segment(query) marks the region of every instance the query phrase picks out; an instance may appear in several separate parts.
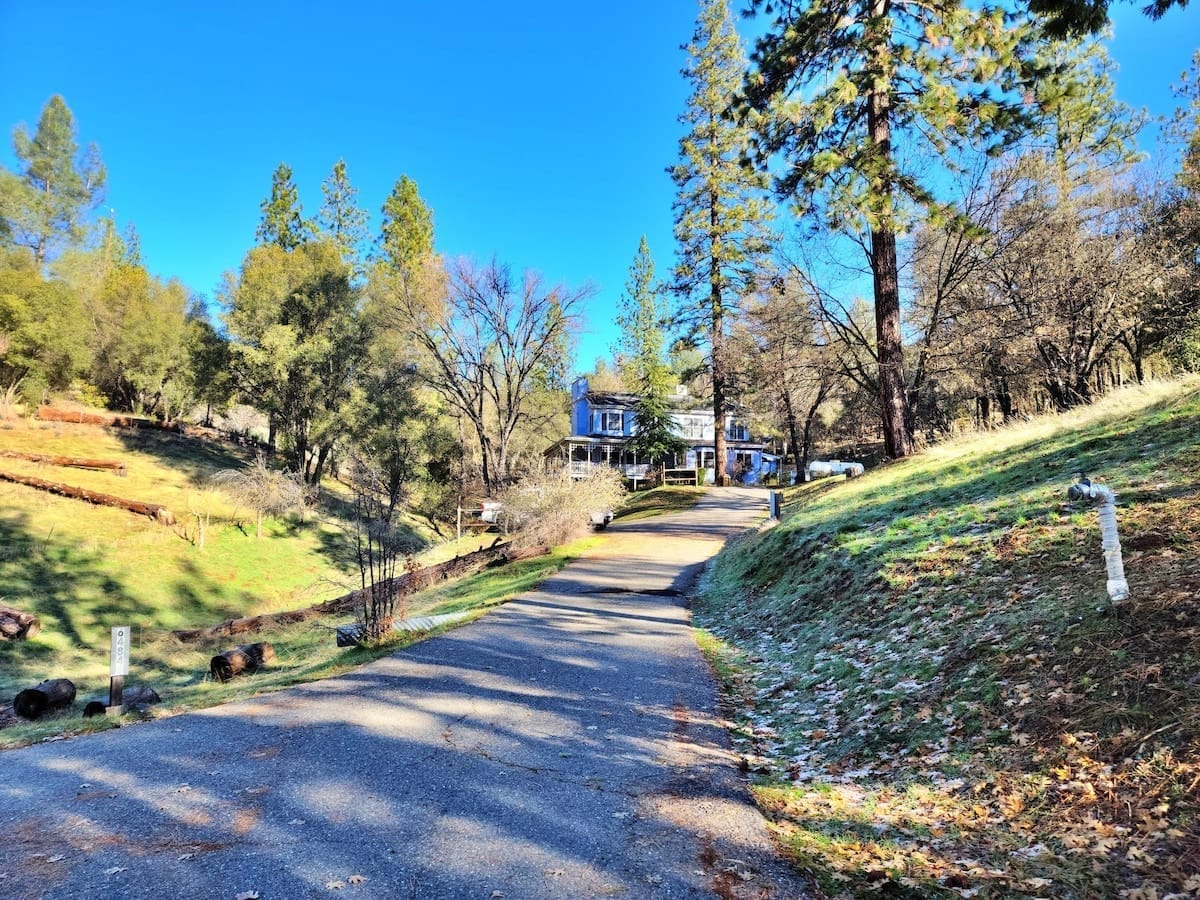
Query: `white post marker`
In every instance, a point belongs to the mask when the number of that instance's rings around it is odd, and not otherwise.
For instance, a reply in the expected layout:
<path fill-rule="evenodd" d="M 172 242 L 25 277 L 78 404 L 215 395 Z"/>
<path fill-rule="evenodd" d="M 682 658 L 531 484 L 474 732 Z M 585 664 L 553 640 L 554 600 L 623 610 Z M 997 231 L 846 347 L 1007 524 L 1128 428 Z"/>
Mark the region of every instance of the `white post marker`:
<path fill-rule="evenodd" d="M 112 627 L 111 632 L 110 677 L 110 695 L 106 715 L 120 715 L 124 713 L 123 698 L 123 681 L 129 670 L 129 660 L 131 625 Z"/>

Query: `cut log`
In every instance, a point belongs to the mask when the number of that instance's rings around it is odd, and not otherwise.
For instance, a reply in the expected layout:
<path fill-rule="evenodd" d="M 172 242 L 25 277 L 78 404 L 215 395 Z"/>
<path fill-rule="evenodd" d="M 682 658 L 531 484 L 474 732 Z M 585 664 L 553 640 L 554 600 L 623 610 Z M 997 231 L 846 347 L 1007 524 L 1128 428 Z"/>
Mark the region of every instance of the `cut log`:
<path fill-rule="evenodd" d="M 23 690 L 16 695 L 13 702 L 14 712 L 24 719 L 35 720 L 49 710 L 68 707 L 74 702 L 76 695 L 75 685 L 67 678 L 45 680 L 34 688 Z"/>
<path fill-rule="evenodd" d="M 122 509 L 152 518 L 164 525 L 170 526 L 175 523 L 174 515 L 162 505 L 126 499 L 76 487 L 13 473 L 0 471 L 0 480 L 5 480 L 42 490 L 61 496 L 81 500 L 98 505 Z"/>
<path fill-rule="evenodd" d="M 0 604 L 0 640 L 22 640 L 34 637 L 40 630 L 40 621 L 36 616 Z"/>
<path fill-rule="evenodd" d="M 125 476 L 127 472 L 125 463 L 120 461 L 47 455 L 6 450 L 0 450 L 0 457 L 30 461 L 57 466 L 95 470 L 112 471 L 121 476 Z"/>
<path fill-rule="evenodd" d="M 93 700 L 86 704 L 82 713 L 83 717 L 88 718 L 105 715 L 106 711 L 106 705 L 103 701 Z"/>
<path fill-rule="evenodd" d="M 253 673 L 277 660 L 276 654 L 271 644 L 266 642 L 260 642 L 231 649 L 213 657 L 210 662 L 210 672 L 215 681 L 224 682 L 238 675 Z"/>

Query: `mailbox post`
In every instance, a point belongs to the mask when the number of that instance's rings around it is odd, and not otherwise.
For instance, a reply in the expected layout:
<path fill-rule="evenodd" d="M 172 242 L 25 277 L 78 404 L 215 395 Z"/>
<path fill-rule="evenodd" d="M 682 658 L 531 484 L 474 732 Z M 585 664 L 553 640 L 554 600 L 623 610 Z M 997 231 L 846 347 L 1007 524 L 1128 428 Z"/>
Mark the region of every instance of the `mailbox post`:
<path fill-rule="evenodd" d="M 124 713 L 123 696 L 123 685 L 125 677 L 129 671 L 129 656 L 131 625 L 112 627 L 111 632 L 110 677 L 110 691 L 109 704 L 105 711 L 107 715 L 120 715 Z"/>

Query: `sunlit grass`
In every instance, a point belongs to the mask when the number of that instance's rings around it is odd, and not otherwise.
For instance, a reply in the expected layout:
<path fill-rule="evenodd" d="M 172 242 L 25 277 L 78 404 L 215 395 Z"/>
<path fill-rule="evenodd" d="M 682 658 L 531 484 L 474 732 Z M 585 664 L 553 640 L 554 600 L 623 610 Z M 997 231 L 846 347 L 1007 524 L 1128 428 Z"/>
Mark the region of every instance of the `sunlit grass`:
<path fill-rule="evenodd" d="M 1200 689 L 1193 677 L 1199 655 L 1189 634 L 1200 624 L 1200 379 L 1124 390 L 1089 408 L 953 441 L 850 481 L 836 478 L 788 489 L 783 523 L 734 544 L 710 567 L 696 619 L 727 647 L 726 658 L 742 661 L 737 684 L 746 697 L 738 739 L 751 765 L 777 793 L 763 794 L 798 862 L 820 874 L 828 890 L 907 892 L 914 897 L 976 890 L 978 897 L 1027 892 L 1048 896 L 1115 896 L 1117 889 L 1157 884 L 1160 897 L 1196 873 L 1171 862 L 1200 815 L 1195 796 L 1154 814 L 1159 798 L 1137 767 L 1161 745 L 1174 750 L 1159 782 L 1179 796 L 1200 772 Z M 1133 603 L 1118 611 L 1108 603 L 1096 512 L 1067 504 L 1066 489 L 1082 472 L 1115 488 Z M 920 836 L 920 816 L 898 827 L 879 810 L 900 809 L 888 789 L 924 784 L 951 824 L 932 849 Z M 1051 770 L 1074 752 L 1062 736 L 1085 735 L 1111 776 L 1107 782 L 1086 766 L 1064 782 Z M 1111 851 L 1099 859 L 1054 838 L 1095 827 L 1110 829 Z M 1045 859 L 1009 858 L 1020 844 L 1050 847 Z M 815 799 L 839 791 L 848 809 L 828 810 Z M 989 826 L 968 833 L 961 824 L 983 814 Z M 1098 791 L 1090 804 L 1077 802 L 1081 784 Z M 1138 826 L 1144 815 L 1165 823 L 1157 830 Z M 1021 808 L 1010 798 L 1018 787 L 1026 795 Z M 861 834 L 863 816 L 878 835 Z"/>
<path fill-rule="evenodd" d="M 637 520 L 667 513 L 686 511 L 696 505 L 705 492 L 704 488 L 685 486 L 663 486 L 632 494 L 616 513 L 616 518 L 620 520 Z"/>

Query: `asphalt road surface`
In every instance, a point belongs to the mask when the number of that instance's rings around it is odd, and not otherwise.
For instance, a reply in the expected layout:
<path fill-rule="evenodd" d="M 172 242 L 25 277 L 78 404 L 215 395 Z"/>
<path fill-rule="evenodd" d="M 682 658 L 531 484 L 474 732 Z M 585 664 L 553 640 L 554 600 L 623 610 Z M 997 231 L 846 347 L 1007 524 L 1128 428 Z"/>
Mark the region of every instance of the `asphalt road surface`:
<path fill-rule="evenodd" d="M 715 685 L 690 633 L 686 592 L 700 567 L 727 539 L 765 516 L 765 493 L 732 489 L 709 492 L 695 510 L 612 527 L 604 545 L 532 592 L 478 621 L 333 679 L 181 716 L 0 754 L 0 898 L 345 898 L 505 898 L 802 897 L 805 886 L 775 855 L 715 715 Z"/>

